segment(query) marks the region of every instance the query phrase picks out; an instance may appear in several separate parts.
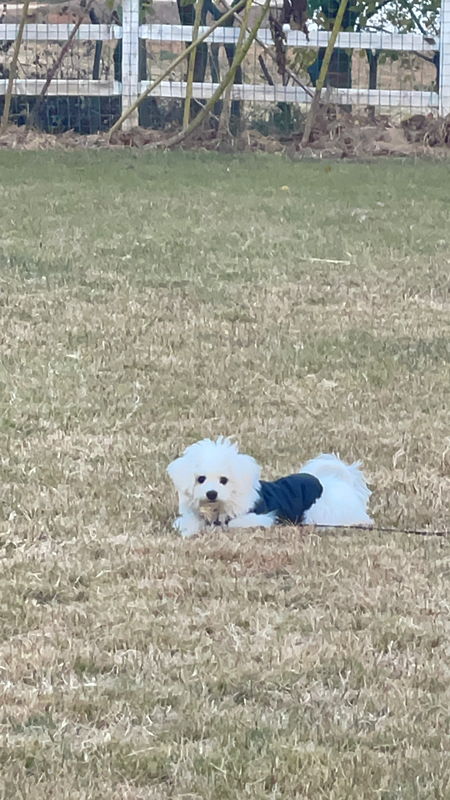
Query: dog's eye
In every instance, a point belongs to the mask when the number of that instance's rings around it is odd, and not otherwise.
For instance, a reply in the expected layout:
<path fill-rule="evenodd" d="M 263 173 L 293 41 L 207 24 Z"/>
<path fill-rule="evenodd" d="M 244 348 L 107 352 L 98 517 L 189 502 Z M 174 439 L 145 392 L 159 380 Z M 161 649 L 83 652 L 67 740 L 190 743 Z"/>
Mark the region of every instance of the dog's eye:
<path fill-rule="evenodd" d="M 220 480 L 220 484 L 225 485 L 227 484 L 228 480 L 228 478 L 226 477 L 221 477 Z"/>
<path fill-rule="evenodd" d="M 197 479 L 198 483 L 202 484 L 203 483 L 205 482 L 206 478 L 206 476 L 199 476 Z"/>

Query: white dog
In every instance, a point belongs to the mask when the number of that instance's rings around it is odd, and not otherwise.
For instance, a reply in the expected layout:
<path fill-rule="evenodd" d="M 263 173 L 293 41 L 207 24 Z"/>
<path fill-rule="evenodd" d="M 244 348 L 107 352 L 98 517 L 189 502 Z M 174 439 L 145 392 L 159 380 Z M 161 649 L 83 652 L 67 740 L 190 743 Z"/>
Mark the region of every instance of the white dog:
<path fill-rule="evenodd" d="M 210 524 L 231 528 L 272 527 L 277 521 L 298 524 L 345 526 L 374 524 L 366 512 L 370 493 L 358 462 L 348 466 L 335 455 L 321 455 L 305 464 L 299 473 L 272 482 L 260 481 L 260 467 L 251 456 L 239 453 L 238 446 L 227 439 L 220 437 L 215 441 L 205 439 L 186 448 L 183 455 L 169 465 L 168 472 L 179 495 L 179 517 L 173 525 L 185 537 L 198 533 Z"/>

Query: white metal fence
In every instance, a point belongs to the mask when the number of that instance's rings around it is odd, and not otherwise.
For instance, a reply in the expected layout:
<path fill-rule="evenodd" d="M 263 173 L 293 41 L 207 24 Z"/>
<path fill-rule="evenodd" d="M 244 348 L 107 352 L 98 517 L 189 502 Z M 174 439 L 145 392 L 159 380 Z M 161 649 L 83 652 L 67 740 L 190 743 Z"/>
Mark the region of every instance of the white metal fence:
<path fill-rule="evenodd" d="M 328 101 L 362 106 L 370 106 L 416 110 L 430 110 L 443 116 L 450 114 L 450 0 L 442 0 L 439 37 L 424 37 L 420 35 L 385 33 L 340 33 L 335 46 L 341 49 L 399 52 L 432 57 L 439 53 L 439 92 L 422 87 L 418 90 L 397 88 L 370 89 L 359 86 L 355 88 L 328 88 L 326 97 Z M 98 81 L 85 76 L 83 79 L 57 76 L 49 86 L 48 96 L 121 97 L 123 111 L 129 107 L 150 82 L 139 79 L 139 60 L 140 42 L 165 43 L 179 48 L 192 39 L 192 27 L 184 25 L 140 24 L 139 0 L 123 0 L 123 12 L 122 25 L 82 24 L 75 37 L 78 42 L 107 42 L 122 40 L 121 81 L 102 77 Z M 262 103 L 274 103 L 282 101 L 305 104 L 311 102 L 311 95 L 298 86 L 278 84 L 271 86 L 261 81 L 247 82 L 233 86 L 233 99 Z M 72 24 L 26 24 L 23 43 L 67 42 L 73 28 Z M 326 46 L 330 33 L 312 30 L 308 39 L 303 32 L 286 30 L 287 48 L 320 48 Z M 172 80 L 164 81 L 156 88 L 155 97 L 181 98 L 185 96 L 186 82 L 174 75 Z M 45 78 L 18 77 L 14 84 L 15 95 L 35 96 L 39 94 L 45 82 Z M 235 44 L 239 33 L 238 27 L 217 28 L 208 41 L 210 45 Z M 198 99 L 208 98 L 214 93 L 217 83 L 194 83 L 193 96 Z M 0 24 L 0 42 L 12 42 L 17 34 L 19 24 Z M 268 47 L 273 44 L 269 28 L 261 28 L 259 37 Z M 137 111 L 126 121 L 129 127 L 137 124 Z M 0 78 L 0 95 L 5 93 L 8 81 Z"/>

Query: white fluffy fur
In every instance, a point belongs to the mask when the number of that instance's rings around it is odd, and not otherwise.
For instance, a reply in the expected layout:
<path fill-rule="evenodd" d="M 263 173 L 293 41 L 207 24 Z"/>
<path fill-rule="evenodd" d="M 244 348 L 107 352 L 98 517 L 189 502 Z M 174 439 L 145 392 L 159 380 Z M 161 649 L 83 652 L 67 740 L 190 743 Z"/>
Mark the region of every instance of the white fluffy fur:
<path fill-rule="evenodd" d="M 362 462 L 355 462 L 349 466 L 332 454 L 322 454 L 304 465 L 299 472 L 313 475 L 320 481 L 323 487 L 323 492 L 321 496 L 305 513 L 304 524 L 310 524 L 335 526 L 340 525 L 373 525 L 373 520 L 367 515 L 367 507 L 371 493 L 367 486 L 364 476 L 359 467 Z"/>
<path fill-rule="evenodd" d="M 257 499 L 260 482 L 260 468 L 252 457 L 239 453 L 237 444 L 220 436 L 216 441 L 205 439 L 186 448 L 183 455 L 169 465 L 168 470 L 179 496 L 179 516 L 173 525 L 185 537 L 198 533 L 204 528 L 205 522 L 200 512 L 200 505 L 207 497 L 207 492 L 215 492 L 225 511 L 219 520 L 230 528 L 270 527 L 276 523 L 274 514 L 258 515 L 251 512 Z M 372 521 L 366 512 L 370 493 L 358 462 L 348 466 L 335 455 L 321 455 L 303 466 L 300 472 L 306 472 L 317 477 L 323 486 L 323 494 L 305 514 L 304 524 L 329 525 L 371 525 Z M 199 483 L 198 477 L 206 479 Z"/>

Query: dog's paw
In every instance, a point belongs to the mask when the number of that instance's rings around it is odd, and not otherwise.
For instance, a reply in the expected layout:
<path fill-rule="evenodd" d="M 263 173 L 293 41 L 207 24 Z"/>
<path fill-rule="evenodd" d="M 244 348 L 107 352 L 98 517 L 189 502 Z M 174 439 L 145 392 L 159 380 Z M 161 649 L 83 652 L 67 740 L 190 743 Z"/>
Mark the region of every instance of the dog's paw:
<path fill-rule="evenodd" d="M 239 528 L 271 528 L 275 523 L 275 515 L 271 513 L 263 515 L 259 515 L 251 512 L 250 513 L 236 517 L 229 521 L 228 527 L 232 529 Z"/>
<path fill-rule="evenodd" d="M 201 531 L 201 526 L 196 518 L 192 519 L 191 518 L 187 519 L 184 517 L 180 517 L 175 520 L 173 526 L 174 530 L 180 533 L 183 538 L 187 538 L 193 536 L 197 534 Z"/>

